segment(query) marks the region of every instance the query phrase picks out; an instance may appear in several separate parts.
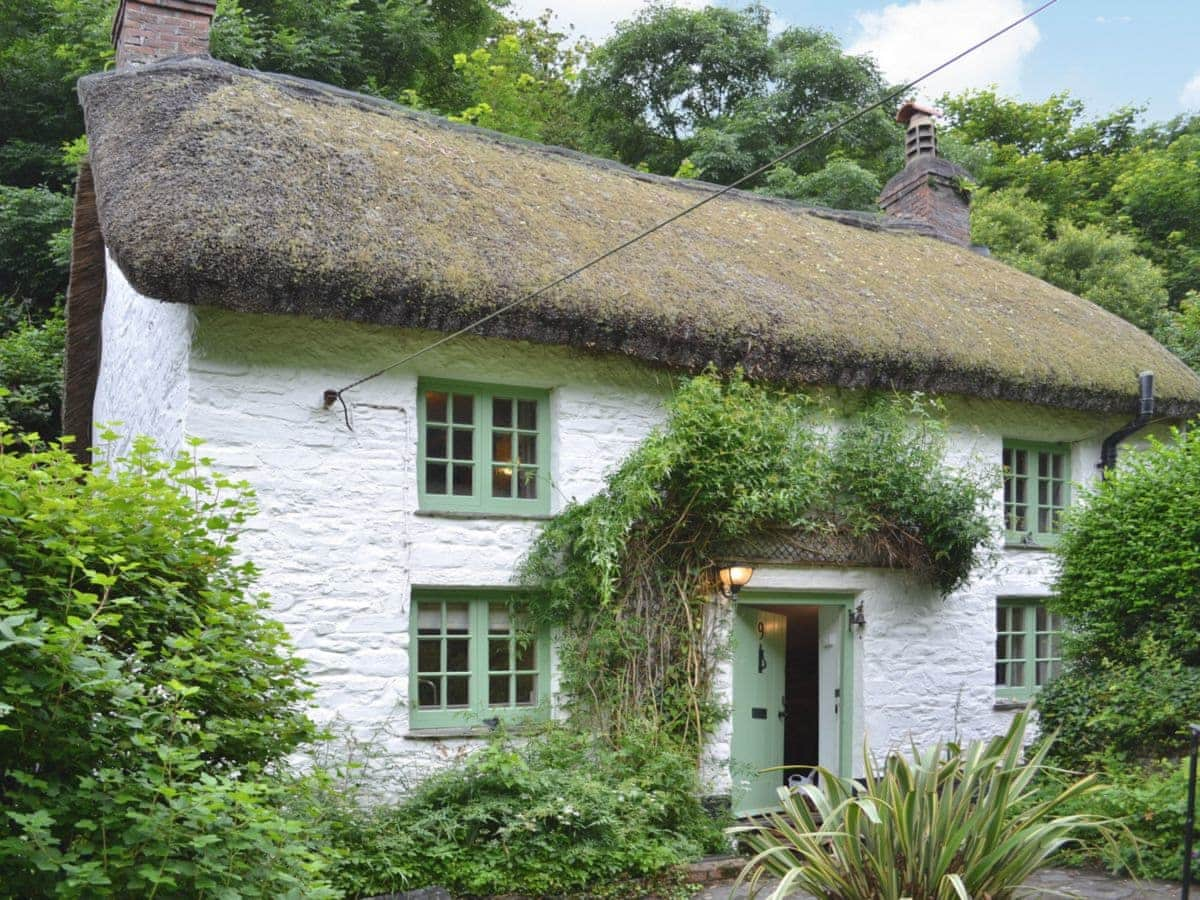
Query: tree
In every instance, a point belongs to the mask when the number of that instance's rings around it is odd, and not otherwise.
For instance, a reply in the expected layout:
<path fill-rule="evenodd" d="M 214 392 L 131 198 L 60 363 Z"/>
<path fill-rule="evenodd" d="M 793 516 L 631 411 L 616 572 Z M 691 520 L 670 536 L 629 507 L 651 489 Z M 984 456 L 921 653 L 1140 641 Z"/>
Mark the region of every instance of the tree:
<path fill-rule="evenodd" d="M 782 165 L 767 173 L 764 187 L 760 189 L 764 194 L 798 200 L 805 203 L 839 209 L 872 211 L 877 210 L 881 186 L 879 178 L 853 161 L 835 156 L 821 169 L 808 175 L 799 175 L 790 167 Z"/>
<path fill-rule="evenodd" d="M 1143 759 L 1181 753 L 1186 744 L 1185 729 L 1200 705 L 1200 430 L 1192 428 L 1186 434 L 1175 432 L 1168 443 L 1153 442 L 1149 450 L 1131 454 L 1071 513 L 1059 549 L 1062 564 L 1053 605 L 1071 624 L 1065 649 L 1066 669 L 1043 694 L 1040 704 L 1045 730 L 1061 730 L 1056 752 L 1073 763 L 1085 762 L 1090 755 L 1108 753 Z"/>
<path fill-rule="evenodd" d="M 686 156 L 696 130 L 728 116 L 740 101 L 761 94 L 768 78 L 770 57 L 769 12 L 760 5 L 737 11 L 711 5 L 698 11 L 655 2 L 632 19 L 619 23 L 613 36 L 590 54 L 581 88 L 598 139 L 625 163 L 647 163 L 653 171 L 673 173 Z"/>
<path fill-rule="evenodd" d="M 173 464 L 159 460 L 144 440 L 131 458 L 85 469 L 60 447 L 15 453 L 15 438 L 0 425 L 0 735 L 0 882 L 12 896 L 146 896 L 158 892 L 174 895 L 322 896 L 318 862 L 296 836 L 301 828 L 278 813 L 279 791 L 264 773 L 316 733 L 305 711 L 310 693 L 280 625 L 265 618 L 250 590 L 255 569 L 236 557 L 236 535 L 251 511 L 245 487 L 208 474 L 186 455 Z"/>

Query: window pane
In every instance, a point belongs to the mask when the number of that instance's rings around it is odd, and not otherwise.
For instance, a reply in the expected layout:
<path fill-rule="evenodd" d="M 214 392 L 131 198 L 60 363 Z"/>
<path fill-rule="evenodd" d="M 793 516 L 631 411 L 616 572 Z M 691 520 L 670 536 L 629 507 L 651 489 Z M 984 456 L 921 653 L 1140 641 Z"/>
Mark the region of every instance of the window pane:
<path fill-rule="evenodd" d="M 465 672 L 470 670 L 469 659 L 469 639 L 446 639 L 446 671 L 453 672 Z"/>
<path fill-rule="evenodd" d="M 1038 526 L 1037 530 L 1041 533 L 1051 533 L 1056 529 L 1054 528 L 1055 518 L 1051 509 L 1047 508 L 1040 508 L 1038 514 Z"/>
<path fill-rule="evenodd" d="M 457 464 L 453 466 L 453 493 L 457 496 L 470 496 L 473 492 L 473 465 Z"/>
<path fill-rule="evenodd" d="M 1041 477 L 1048 477 L 1051 473 L 1051 454 L 1047 452 L 1038 452 L 1038 475 Z"/>
<path fill-rule="evenodd" d="M 518 427 L 522 429 L 533 430 L 537 428 L 537 402 L 534 400 L 520 400 L 518 403 Z"/>
<path fill-rule="evenodd" d="M 515 668 L 518 670 L 532 670 L 536 669 L 536 642 L 532 639 L 528 639 L 518 642 L 517 651 L 517 663 Z"/>
<path fill-rule="evenodd" d="M 468 633 L 469 625 L 468 603 L 447 603 L 446 608 L 446 633 L 464 635 Z"/>
<path fill-rule="evenodd" d="M 433 494 L 447 494 L 447 465 L 443 463 L 426 463 L 425 471 L 426 475 L 425 487 L 426 493 Z"/>
<path fill-rule="evenodd" d="M 1050 485 L 1048 481 L 1040 480 L 1038 483 L 1038 503 L 1042 505 L 1046 505 L 1049 503 L 1050 493 L 1049 489 Z"/>
<path fill-rule="evenodd" d="M 1027 490 L 1028 482 L 1022 479 L 1015 482 L 1016 503 L 1023 505 L 1027 502 Z"/>
<path fill-rule="evenodd" d="M 1028 474 L 1028 452 L 1024 450 L 1014 450 L 1014 470 L 1017 475 L 1023 476 Z"/>
<path fill-rule="evenodd" d="M 473 457 L 473 431 L 464 429 L 453 429 L 453 458 L 456 460 L 471 460 Z"/>
<path fill-rule="evenodd" d="M 525 464 L 537 464 L 537 435 L 525 435 L 523 434 L 518 436 L 518 461 Z"/>
<path fill-rule="evenodd" d="M 433 678 L 419 678 L 418 683 L 418 707 L 441 707 L 440 677 Z"/>
<path fill-rule="evenodd" d="M 537 468 L 521 467 L 518 472 L 517 492 L 519 497 L 525 499 L 536 499 L 538 494 L 537 487 Z"/>
<path fill-rule="evenodd" d="M 510 621 L 509 610 L 507 604 L 501 603 L 492 603 L 489 607 L 489 632 L 496 634 L 507 634 L 510 630 Z"/>
<path fill-rule="evenodd" d="M 469 684 L 469 676 L 453 676 L 445 678 L 446 690 L 446 707 L 464 707 L 468 706 Z"/>
<path fill-rule="evenodd" d="M 427 639 L 418 641 L 418 673 L 436 673 L 441 671 L 441 641 L 437 639 Z"/>
<path fill-rule="evenodd" d="M 508 398 L 493 398 L 493 417 L 492 421 L 493 427 L 506 428 L 512 427 L 512 409 L 513 401 Z"/>
<path fill-rule="evenodd" d="M 1020 606 L 1009 607 L 1010 621 L 1010 631 L 1025 631 L 1025 608 Z"/>
<path fill-rule="evenodd" d="M 441 603 L 419 603 L 417 614 L 418 634 L 441 634 Z"/>
<path fill-rule="evenodd" d="M 489 648 L 488 665 L 490 671 L 510 671 L 510 639 L 506 637 L 489 641 Z"/>
<path fill-rule="evenodd" d="M 512 494 L 512 469 L 509 465 L 502 467 L 493 467 L 492 472 L 492 497 L 511 498 Z"/>
<path fill-rule="evenodd" d="M 517 675 L 515 679 L 516 683 L 516 704 L 519 706 L 536 705 L 537 701 L 536 679 L 537 675 Z"/>
<path fill-rule="evenodd" d="M 1011 474 L 1013 467 L 1013 450 L 1010 448 L 1002 448 L 1002 466 L 1007 470 L 1007 474 Z"/>
<path fill-rule="evenodd" d="M 1013 661 L 1008 664 L 1010 668 L 1010 673 L 1008 685 L 1014 687 L 1019 687 L 1025 684 L 1024 663 L 1020 661 Z"/>
<path fill-rule="evenodd" d="M 1043 606 L 1039 605 L 1035 607 L 1036 623 L 1036 629 L 1039 631 L 1046 631 L 1047 629 L 1048 616 L 1046 608 Z"/>
<path fill-rule="evenodd" d="M 1011 636 L 1010 653 L 1010 658 L 1017 659 L 1021 659 L 1025 656 L 1024 643 L 1024 633 L 1015 633 Z"/>
<path fill-rule="evenodd" d="M 1046 634 L 1038 634 L 1036 637 L 1036 656 L 1041 659 L 1045 659 L 1049 657 L 1051 650 L 1050 636 Z"/>
<path fill-rule="evenodd" d="M 1007 631 L 1007 609 L 1002 606 L 997 606 L 996 611 L 996 626 L 997 632 Z"/>
<path fill-rule="evenodd" d="M 1052 486 L 1052 492 L 1051 501 L 1054 506 L 1060 508 L 1064 506 L 1063 497 L 1063 491 L 1064 485 L 1060 482 L 1054 482 Z"/>
<path fill-rule="evenodd" d="M 1007 664 L 1003 662 L 997 662 L 995 666 L 995 686 L 1007 686 L 1007 682 L 1006 678 L 1007 674 Z"/>
<path fill-rule="evenodd" d="M 425 400 L 426 420 L 430 422 L 447 422 L 447 393 L 438 391 L 427 391 L 425 394 Z"/>
<path fill-rule="evenodd" d="M 443 427 L 435 427 L 431 426 L 426 428 L 426 439 L 425 452 L 427 458 L 442 459 L 447 458 L 447 429 Z"/>
<path fill-rule="evenodd" d="M 467 394 L 453 394 L 453 422 L 456 424 L 472 424 L 474 420 L 473 416 L 474 404 L 474 396 Z"/>
<path fill-rule="evenodd" d="M 492 460 L 498 462 L 513 462 L 513 447 L 512 434 L 509 432 L 493 432 L 492 437 Z"/>
<path fill-rule="evenodd" d="M 1049 663 L 1045 661 L 1038 661 L 1035 665 L 1035 686 L 1043 686 L 1047 683 L 1049 676 Z"/>
<path fill-rule="evenodd" d="M 510 676 L 506 675 L 492 676 L 489 679 L 489 694 L 488 701 L 489 705 L 509 705 L 510 701 Z"/>
<path fill-rule="evenodd" d="M 1052 474 L 1053 478 L 1060 481 L 1064 479 L 1064 468 L 1065 454 L 1053 454 L 1052 469 Z"/>

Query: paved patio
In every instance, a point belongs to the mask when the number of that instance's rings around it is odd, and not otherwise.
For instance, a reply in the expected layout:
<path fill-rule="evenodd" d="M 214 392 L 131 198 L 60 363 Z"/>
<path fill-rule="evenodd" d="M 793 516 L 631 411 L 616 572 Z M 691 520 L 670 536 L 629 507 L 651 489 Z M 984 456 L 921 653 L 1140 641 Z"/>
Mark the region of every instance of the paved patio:
<path fill-rule="evenodd" d="M 1113 878 L 1097 873 L 1063 869 L 1049 869 L 1037 874 L 1027 885 L 1031 890 L 1023 896 L 1031 898 L 1057 898 L 1074 896 L 1091 900 L 1176 900 L 1180 895 L 1180 884 L 1168 882 L 1135 882 L 1130 880 Z M 696 896 L 697 900 L 740 900 L 749 896 L 744 886 L 733 892 L 731 881 L 709 885 Z M 794 900 L 812 900 L 809 894 L 793 894 Z"/>

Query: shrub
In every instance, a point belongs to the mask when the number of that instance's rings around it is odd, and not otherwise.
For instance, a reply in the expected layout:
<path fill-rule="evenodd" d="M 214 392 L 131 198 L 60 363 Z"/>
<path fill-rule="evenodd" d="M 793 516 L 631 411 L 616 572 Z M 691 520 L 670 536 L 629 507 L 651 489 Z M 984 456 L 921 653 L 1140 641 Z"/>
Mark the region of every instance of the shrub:
<path fill-rule="evenodd" d="M 485 748 L 424 782 L 411 797 L 395 805 L 364 808 L 345 800 L 326 805 L 327 796 L 313 795 L 317 825 L 331 845 L 335 881 L 349 893 L 362 895 L 435 884 L 469 895 L 518 892 L 524 895 L 555 895 L 656 876 L 677 864 L 727 846 L 719 824 L 707 815 L 699 802 L 695 761 L 684 752 L 664 750 L 660 742 L 630 736 L 621 747 L 600 746 L 592 736 L 553 727 L 520 747 L 501 734 Z M 616 896 L 630 896 L 615 886 Z"/>
<path fill-rule="evenodd" d="M 1036 797 L 1034 781 L 1042 770 L 1045 746 L 1022 761 L 1029 709 L 1017 714 L 1006 735 L 962 746 L 940 744 L 924 751 L 914 747 L 910 758 L 892 754 L 877 772 L 875 761 L 866 753 L 864 785 L 821 770 L 821 786 L 806 785 L 794 790 L 779 788 L 784 812 L 768 815 L 764 824 L 731 829 L 755 854 L 738 878 L 756 882 L 767 872 L 781 877 L 772 899 L 805 889 L 819 898 L 871 897 L 886 900 L 905 898 L 1007 897 L 1061 847 L 1087 830 L 1105 825 L 1098 816 L 1067 812 L 1067 804 L 1088 798 L 1096 790 L 1089 777 Z"/>
<path fill-rule="evenodd" d="M 37 325 L 27 322 L 19 323 L 10 333 L 0 334 L 0 420 L 10 421 L 19 431 L 36 433 L 45 438 L 57 437 L 60 427 L 65 323 L 60 314 Z M 0 308 L 5 304 L 0 297 Z"/>
<path fill-rule="evenodd" d="M 148 896 L 153 895 L 328 896 L 319 876 L 320 862 L 299 838 L 301 826 L 277 813 L 283 786 L 263 774 L 315 732 L 305 710 L 309 693 L 280 626 L 264 618 L 248 592 L 255 570 L 234 558 L 236 534 L 251 509 L 244 487 L 204 473 L 203 462 L 183 457 L 173 463 L 158 460 L 144 440 L 129 459 L 87 470 L 58 446 L 17 453 L 14 438 L 0 430 L 0 787 L 0 884 L 16 896 Z"/>
<path fill-rule="evenodd" d="M 1131 766 L 1114 756 L 1096 761 L 1101 772 L 1097 789 L 1084 798 L 1074 798 L 1063 806 L 1063 813 L 1082 813 L 1104 816 L 1127 832 L 1121 842 L 1089 841 L 1064 853 L 1060 861 L 1075 865 L 1100 865 L 1117 874 L 1128 874 L 1138 878 L 1180 879 L 1182 866 L 1182 843 L 1186 818 L 1187 762 L 1178 760 Z M 1041 793 L 1060 790 L 1060 779 L 1051 779 Z"/>
<path fill-rule="evenodd" d="M 1171 443 L 1152 442 L 1150 449 L 1128 456 L 1070 515 L 1059 548 L 1062 563 L 1054 606 L 1071 623 L 1065 646 L 1066 665 L 1062 676 L 1043 693 L 1039 703 L 1044 728 L 1062 733 L 1054 751 L 1056 758 L 1076 768 L 1088 766 L 1088 757 L 1104 747 L 1131 757 L 1172 757 L 1185 747 L 1184 728 L 1200 707 L 1200 429 L 1175 434 Z"/>

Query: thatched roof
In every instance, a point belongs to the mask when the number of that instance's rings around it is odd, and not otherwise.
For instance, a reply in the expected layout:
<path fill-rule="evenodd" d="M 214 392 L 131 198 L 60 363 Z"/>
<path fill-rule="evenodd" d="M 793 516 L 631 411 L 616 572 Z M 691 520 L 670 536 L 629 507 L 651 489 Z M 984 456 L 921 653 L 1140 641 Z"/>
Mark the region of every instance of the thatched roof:
<path fill-rule="evenodd" d="M 134 286 L 149 297 L 256 312 L 295 314 L 447 331 L 551 279 L 698 198 L 712 186 L 644 175 L 618 165 L 457 125 L 391 104 L 308 82 L 191 58 L 84 78 L 79 89 L 86 115 L 100 218 L 106 245 Z M 809 210 L 790 203 L 739 193 L 722 198 L 535 302 L 488 323 L 485 334 L 626 354 L 656 364 L 695 370 L 711 362 L 780 381 L 943 391 L 1105 411 L 1131 411 L 1140 369 L 1154 370 L 1163 413 L 1200 410 L 1200 379 L 1143 332 L 1089 303 L 987 258 L 872 217 Z"/>

